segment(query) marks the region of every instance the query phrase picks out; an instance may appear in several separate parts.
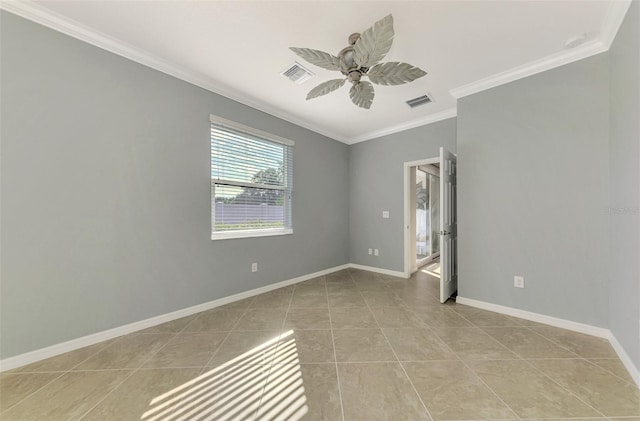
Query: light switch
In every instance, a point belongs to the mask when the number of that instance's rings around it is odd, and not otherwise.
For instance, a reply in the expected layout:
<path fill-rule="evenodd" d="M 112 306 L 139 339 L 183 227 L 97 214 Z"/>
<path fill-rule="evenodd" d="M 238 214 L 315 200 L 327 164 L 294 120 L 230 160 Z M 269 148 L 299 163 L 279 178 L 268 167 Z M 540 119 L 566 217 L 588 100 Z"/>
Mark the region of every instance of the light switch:
<path fill-rule="evenodd" d="M 389 217 L 389 211 L 384 211 L 382 212 L 382 216 L 384 219 L 388 219 Z"/>

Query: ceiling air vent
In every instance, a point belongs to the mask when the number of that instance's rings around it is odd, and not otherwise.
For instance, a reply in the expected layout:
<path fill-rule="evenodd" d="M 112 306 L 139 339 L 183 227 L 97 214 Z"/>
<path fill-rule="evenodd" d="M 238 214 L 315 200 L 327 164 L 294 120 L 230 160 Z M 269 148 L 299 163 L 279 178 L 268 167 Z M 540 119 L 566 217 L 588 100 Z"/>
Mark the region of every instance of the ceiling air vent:
<path fill-rule="evenodd" d="M 428 94 L 422 96 L 406 101 L 406 103 L 412 108 L 413 108 L 433 102 L 432 97 Z"/>
<path fill-rule="evenodd" d="M 282 72 L 280 73 L 296 84 L 302 84 L 313 76 L 313 73 L 295 61 L 294 63 Z"/>

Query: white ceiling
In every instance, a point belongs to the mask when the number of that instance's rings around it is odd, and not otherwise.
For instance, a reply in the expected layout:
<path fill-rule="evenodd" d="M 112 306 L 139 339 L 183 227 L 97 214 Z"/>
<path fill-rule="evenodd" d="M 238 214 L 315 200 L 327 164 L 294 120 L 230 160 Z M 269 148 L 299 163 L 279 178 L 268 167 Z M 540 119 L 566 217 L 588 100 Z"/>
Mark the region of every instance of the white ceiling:
<path fill-rule="evenodd" d="M 456 96 L 460 96 L 560 65 L 607 49 L 629 2 L 597 1 L 515 1 L 381 1 L 377 2 L 253 1 L 41 1 L 4 4 L 4 8 L 105 48 L 347 143 L 352 143 L 455 115 Z M 347 86 L 326 96 L 306 102 L 306 93 L 317 84 L 341 75 L 299 61 L 316 74 L 302 85 L 295 84 L 279 74 L 297 58 L 287 47 L 293 46 L 314 48 L 336 54 L 347 45 L 348 34 L 362 31 L 389 13 L 393 13 L 396 36 L 385 61 L 404 61 L 421 68 L 429 74 L 413 83 L 392 87 L 375 85 L 376 97 L 370 110 L 359 109 L 350 102 Z M 404 101 L 430 92 L 436 102 L 411 110 Z M 588 42 L 571 50 L 563 49 L 566 40 L 583 33 Z"/>

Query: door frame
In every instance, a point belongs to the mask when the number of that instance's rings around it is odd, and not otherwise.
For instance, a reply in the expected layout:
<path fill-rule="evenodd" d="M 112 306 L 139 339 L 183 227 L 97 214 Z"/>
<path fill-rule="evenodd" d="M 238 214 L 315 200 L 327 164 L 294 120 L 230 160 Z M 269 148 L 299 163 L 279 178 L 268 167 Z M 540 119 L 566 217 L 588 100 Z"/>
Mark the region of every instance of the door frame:
<path fill-rule="evenodd" d="M 410 169 L 413 167 L 417 167 L 423 165 L 435 164 L 440 162 L 440 156 L 433 158 L 429 158 L 420 160 L 404 162 L 403 167 L 404 193 L 404 223 L 403 227 L 404 237 L 404 277 L 408 279 L 411 275 L 411 263 L 412 261 L 410 240 L 411 238 L 409 231 L 411 222 L 411 213 L 410 188 L 409 184 L 410 176 Z"/>

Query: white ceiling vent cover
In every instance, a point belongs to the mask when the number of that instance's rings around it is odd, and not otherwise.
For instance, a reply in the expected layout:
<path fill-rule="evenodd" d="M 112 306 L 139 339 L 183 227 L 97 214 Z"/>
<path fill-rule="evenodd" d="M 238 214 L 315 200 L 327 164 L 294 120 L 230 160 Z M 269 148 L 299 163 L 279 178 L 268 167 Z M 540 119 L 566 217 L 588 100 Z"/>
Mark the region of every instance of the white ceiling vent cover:
<path fill-rule="evenodd" d="M 301 84 L 311 78 L 314 74 L 310 71 L 297 62 L 294 63 L 284 70 L 281 74 L 286 77 L 293 82 L 297 84 Z"/>
<path fill-rule="evenodd" d="M 425 94 L 425 95 L 418 97 L 412 99 L 405 102 L 412 108 L 413 108 L 433 102 L 433 100 L 430 94 Z"/>

